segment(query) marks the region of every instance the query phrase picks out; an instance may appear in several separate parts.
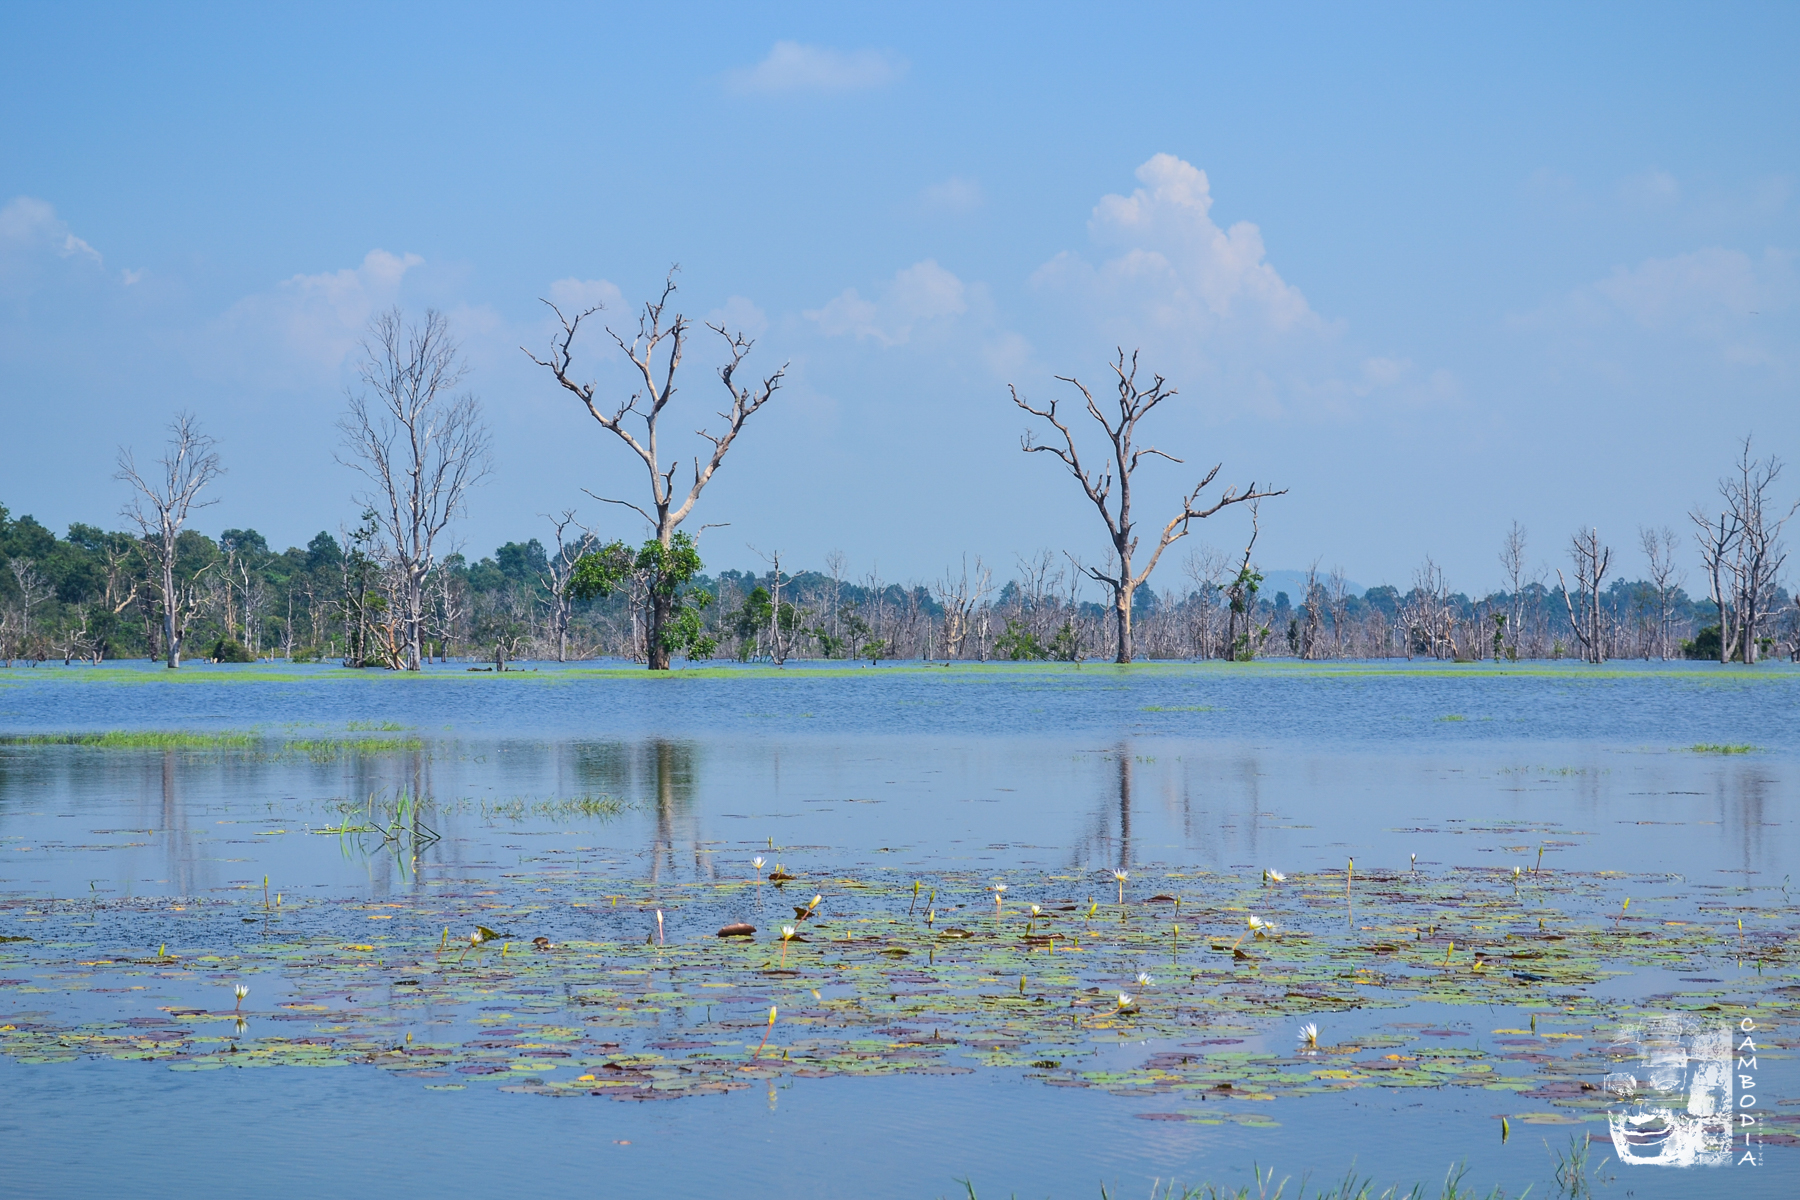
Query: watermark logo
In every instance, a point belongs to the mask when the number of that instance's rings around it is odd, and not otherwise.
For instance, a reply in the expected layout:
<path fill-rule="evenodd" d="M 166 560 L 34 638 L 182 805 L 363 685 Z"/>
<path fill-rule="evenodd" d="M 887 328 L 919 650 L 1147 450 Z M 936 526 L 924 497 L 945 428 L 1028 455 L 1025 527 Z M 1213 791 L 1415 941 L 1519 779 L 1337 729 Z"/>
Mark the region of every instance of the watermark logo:
<path fill-rule="evenodd" d="M 1622 1029 L 1613 1054 L 1632 1061 L 1633 1070 L 1608 1073 L 1603 1086 L 1622 1105 L 1607 1114 L 1616 1160 L 1625 1165 L 1696 1166 L 1761 1165 L 1753 1134 L 1759 1122 L 1756 1108 L 1754 1022 L 1745 1018 L 1735 1031 L 1728 1022 L 1704 1023 L 1689 1016 L 1658 1016 Z"/>

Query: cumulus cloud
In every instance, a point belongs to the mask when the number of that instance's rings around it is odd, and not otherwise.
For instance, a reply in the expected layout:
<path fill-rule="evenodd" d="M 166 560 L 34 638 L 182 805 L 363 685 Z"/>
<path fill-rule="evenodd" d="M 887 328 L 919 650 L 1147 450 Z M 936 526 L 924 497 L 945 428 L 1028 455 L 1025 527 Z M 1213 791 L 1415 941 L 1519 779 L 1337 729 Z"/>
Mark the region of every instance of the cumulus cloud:
<path fill-rule="evenodd" d="M 841 92 L 879 88 L 899 80 L 908 68 L 905 61 L 883 52 L 868 50 L 847 52 L 785 40 L 776 42 L 767 57 L 752 67 L 731 72 L 726 79 L 731 89 L 740 93 L 765 94 L 801 92 Z"/>
<path fill-rule="evenodd" d="M 297 366 L 321 373 L 334 373 L 357 347 L 372 314 L 396 302 L 405 276 L 425 262 L 416 254 L 397 255 L 375 248 L 355 267 L 315 274 L 296 274 L 271 290 L 238 300 L 213 326 L 211 343 L 233 348 L 224 356 L 242 368 L 254 365 L 279 377 Z"/>
<path fill-rule="evenodd" d="M 823 333 L 832 336 L 854 335 L 858 340 L 871 339 L 886 347 L 907 343 L 918 325 L 943 318 L 960 316 L 968 311 L 968 288 L 953 274 L 929 258 L 899 271 L 874 300 L 863 298 L 855 288 L 847 289 L 818 309 L 808 310 L 803 315 L 816 322 Z"/>
<path fill-rule="evenodd" d="M 930 212 L 956 214 L 971 212 L 981 207 L 985 202 L 984 190 L 978 181 L 961 177 L 952 177 L 941 182 L 930 185 L 923 190 L 920 197 L 921 207 Z"/>
<path fill-rule="evenodd" d="M 1121 319 L 1154 330 L 1178 331 L 1191 336 L 1207 336 L 1230 326 L 1262 336 L 1319 328 L 1322 324 L 1298 289 L 1284 281 L 1267 259 L 1258 226 L 1242 220 L 1223 230 L 1211 217 L 1212 198 L 1207 173 L 1172 155 L 1158 153 L 1135 172 L 1142 185 L 1129 196 L 1106 195 L 1093 211 L 1088 230 L 1095 243 L 1118 252 L 1095 267 L 1078 254 L 1064 252 L 1040 268 L 1033 278 L 1039 286 L 1086 296 Z"/>
<path fill-rule="evenodd" d="M 1208 396 L 1208 409 L 1217 415 L 1245 412 L 1271 417 L 1302 415 L 1345 421 L 1377 411 L 1393 413 L 1459 401 L 1455 378 L 1396 355 L 1372 354 L 1352 343 L 1342 322 L 1323 317 L 1270 260 L 1259 226 L 1244 219 L 1224 226 L 1212 215 L 1214 200 L 1207 172 L 1171 154 L 1157 154 L 1137 168 L 1135 191 L 1101 196 L 1087 223 L 1092 252 L 1064 251 L 1043 264 L 1030 278 L 1035 289 L 1069 324 L 1057 347 L 1088 360 L 1117 346 L 1142 349 L 1146 362 L 1192 396 Z"/>

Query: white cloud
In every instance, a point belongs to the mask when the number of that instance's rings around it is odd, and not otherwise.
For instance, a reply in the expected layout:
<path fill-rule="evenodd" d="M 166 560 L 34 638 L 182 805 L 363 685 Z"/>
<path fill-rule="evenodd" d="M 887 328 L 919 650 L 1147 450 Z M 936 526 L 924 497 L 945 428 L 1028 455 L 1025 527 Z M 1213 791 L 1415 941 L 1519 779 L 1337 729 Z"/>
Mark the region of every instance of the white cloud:
<path fill-rule="evenodd" d="M 1132 317 L 1150 327 L 1204 336 L 1229 324 L 1265 335 L 1321 325 L 1298 289 L 1286 283 L 1267 260 L 1259 228 L 1243 220 L 1223 230 L 1212 220 L 1210 186 L 1206 173 L 1171 155 L 1159 153 L 1141 166 L 1135 174 L 1143 185 L 1130 196 L 1106 195 L 1095 208 L 1088 227 L 1094 242 L 1122 251 L 1095 268 L 1078 256 L 1064 252 L 1039 269 L 1033 280 L 1043 286 L 1088 292 L 1114 310 L 1132 310 Z"/>
<path fill-rule="evenodd" d="M 903 76 L 907 68 L 905 61 L 883 52 L 868 50 L 846 52 L 784 40 L 776 42 L 767 57 L 753 67 L 732 71 L 727 78 L 731 89 L 742 93 L 821 92 L 838 92 L 878 88 L 894 82 Z"/>
<path fill-rule="evenodd" d="M 898 271 L 876 300 L 863 299 L 855 288 L 847 289 L 818 309 L 805 311 L 804 316 L 818 323 L 821 331 L 830 336 L 854 335 L 858 340 L 872 339 L 887 347 L 908 342 L 916 326 L 929 321 L 962 315 L 968 311 L 967 287 L 955 275 L 928 259 Z"/>
<path fill-rule="evenodd" d="M 1800 290 L 1792 254 L 1770 248 L 1758 256 L 1725 247 L 1709 247 L 1664 258 L 1647 259 L 1634 266 L 1616 268 L 1611 274 L 1512 321 L 1517 329 L 1547 333 L 1564 362 L 1581 363 L 1608 376 L 1630 377 L 1652 360 L 1667 365 L 1670 355 L 1701 355 L 1704 360 L 1739 365 L 1777 365 L 1793 359 L 1792 309 Z"/>
<path fill-rule="evenodd" d="M 725 328 L 728 332 L 752 339 L 758 338 L 767 330 L 769 323 L 765 312 L 746 297 L 734 295 L 728 298 L 724 305 L 710 312 L 705 319 L 705 323 L 712 326 Z"/>
<path fill-rule="evenodd" d="M 1759 261 L 1740 251 L 1715 247 L 1661 259 L 1648 259 L 1634 268 L 1621 268 L 1593 285 L 1593 292 L 1644 329 L 1710 334 L 1724 324 L 1784 303 L 1791 297 L 1794 281 L 1791 256 L 1770 250 Z"/>
<path fill-rule="evenodd" d="M 53 206 L 42 200 L 20 195 L 0 209 L 0 240 L 14 248 L 47 248 L 63 258 L 80 258 L 97 265 L 101 263 L 101 255 L 89 243 L 73 234 L 66 223 L 56 216 Z"/>
<path fill-rule="evenodd" d="M 620 288 L 606 280 L 581 280 L 571 277 L 555 281 L 549 286 L 547 298 L 569 316 L 591 309 L 599 308 L 612 315 L 610 319 L 616 320 L 627 308 Z"/>
<path fill-rule="evenodd" d="M 961 177 L 952 177 L 941 182 L 933 184 L 923 189 L 920 198 L 921 207 L 930 212 L 959 214 L 973 211 L 981 207 L 985 202 L 984 190 L 978 181 Z"/>
<path fill-rule="evenodd" d="M 239 300 L 213 325 L 213 346 L 230 345 L 225 357 L 244 369 L 281 378 L 298 365 L 333 374 L 358 346 L 371 315 L 397 301 L 405 275 L 425 262 L 415 254 L 398 256 L 377 248 L 369 252 L 359 266 L 331 272 L 294 275 L 272 290 Z"/>
<path fill-rule="evenodd" d="M 1129 195 L 1103 195 L 1090 214 L 1088 231 L 1099 261 L 1073 251 L 1061 252 L 1033 273 L 1032 283 L 1071 323 L 1057 341 L 1060 371 L 1074 370 L 1117 347 L 1142 349 L 1145 363 L 1220 415 L 1246 411 L 1271 418 L 1299 414 L 1335 420 L 1354 419 L 1374 411 L 1396 412 L 1458 400 L 1456 382 L 1448 374 L 1418 367 L 1400 355 L 1373 355 L 1349 343 L 1343 323 L 1323 318 L 1269 260 L 1260 227 L 1246 220 L 1223 227 L 1212 217 L 1213 198 L 1207 173 L 1170 154 L 1156 154 L 1136 170 L 1139 186 Z"/>

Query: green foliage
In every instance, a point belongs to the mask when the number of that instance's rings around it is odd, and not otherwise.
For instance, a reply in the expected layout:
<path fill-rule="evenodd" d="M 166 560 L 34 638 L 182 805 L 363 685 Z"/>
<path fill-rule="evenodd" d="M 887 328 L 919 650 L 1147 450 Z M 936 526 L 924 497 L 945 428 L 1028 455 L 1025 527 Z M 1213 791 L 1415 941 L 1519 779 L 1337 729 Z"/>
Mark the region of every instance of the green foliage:
<path fill-rule="evenodd" d="M 635 570 L 635 557 L 623 541 L 613 541 L 597 550 L 584 554 L 576 563 L 572 573 L 571 594 L 580 601 L 607 597 L 627 587 Z"/>
<path fill-rule="evenodd" d="M 710 658 L 716 649 L 716 640 L 705 634 L 700 615 L 713 599 L 704 588 L 689 586 L 704 564 L 690 535 L 677 531 L 667 548 L 654 538 L 647 541 L 635 554 L 620 540 L 583 555 L 573 567 L 570 593 L 579 600 L 590 600 L 642 588 L 645 612 L 653 617 L 660 606 L 665 613 L 660 635 L 662 648 L 695 661 Z"/>
<path fill-rule="evenodd" d="M 995 642 L 995 656 L 1014 661 L 1043 660 L 1050 657 L 1050 651 L 1035 634 L 1028 630 L 1022 621 L 1016 618 L 1008 618 L 1005 629 Z"/>
<path fill-rule="evenodd" d="M 247 663 L 255 661 L 255 656 L 236 639 L 222 637 L 215 642 L 208 655 L 211 660 L 218 663 Z"/>
<path fill-rule="evenodd" d="M 1717 661 L 1721 654 L 1721 627 L 1716 623 L 1700 629 L 1692 640 L 1682 640 L 1680 648 L 1683 657 L 1688 659 Z"/>

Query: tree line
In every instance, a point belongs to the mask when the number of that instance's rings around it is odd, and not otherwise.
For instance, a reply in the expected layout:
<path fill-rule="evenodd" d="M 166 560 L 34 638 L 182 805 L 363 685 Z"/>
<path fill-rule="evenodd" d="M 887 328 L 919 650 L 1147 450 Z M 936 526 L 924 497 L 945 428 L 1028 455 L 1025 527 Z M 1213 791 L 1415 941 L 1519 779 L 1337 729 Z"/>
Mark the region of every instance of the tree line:
<path fill-rule="evenodd" d="M 1178 392 L 1159 374 L 1142 382 L 1136 353 L 1118 352 L 1102 395 L 1073 375 L 1056 377 L 1068 394 L 1037 403 L 1011 387 L 1011 401 L 1052 436 L 1023 435 L 1021 451 L 1056 458 L 1093 508 L 1106 537 L 1101 561 L 1051 549 L 1016 561 L 1004 582 L 978 557 L 923 583 L 850 576 L 842 552 L 828 554 L 822 569 L 788 570 L 774 551 L 758 570 L 707 572 L 686 522 L 753 416 L 778 396 L 786 371 L 748 375 L 752 340 L 719 324 L 725 407 L 687 467 L 661 444 L 662 424 L 679 394 L 692 325 L 673 307 L 674 273 L 623 334 L 602 326 L 635 370 L 636 388 L 614 397 L 576 371 L 577 339 L 602 309 L 554 313 L 560 330 L 545 355 L 524 351 L 645 474 L 637 496 L 586 494 L 640 515 L 649 534 L 641 544 L 603 540 L 569 509 L 547 518 L 543 531 L 474 561 L 450 548 L 447 533 L 492 465 L 488 430 L 459 349 L 441 313 L 410 324 L 397 308 L 372 319 L 340 424 L 340 461 L 360 475 L 359 521 L 277 553 L 256 530 L 228 528 L 211 537 L 192 526 L 227 470 L 217 445 L 189 413 L 175 416 L 162 454 L 149 466 L 121 448 L 116 475 L 128 494 L 121 529 L 75 523 L 64 536 L 0 507 L 0 662 L 148 657 L 177 668 L 185 654 L 220 661 L 333 659 L 349 666 L 418 669 L 430 659 L 475 659 L 501 670 L 521 660 L 627 659 L 665 670 L 675 660 L 1065 660 L 1435 657 L 1443 659 L 1698 657 L 1733 663 L 1800 655 L 1800 607 L 1781 583 L 1784 526 L 1800 504 L 1779 502 L 1780 460 L 1756 457 L 1748 437 L 1714 504 L 1691 513 L 1705 590 L 1690 597 L 1678 559 L 1683 539 L 1669 528 L 1638 531 L 1649 576 L 1627 582 L 1613 568 L 1613 549 L 1594 528 L 1576 531 L 1565 548 L 1568 568 L 1532 565 L 1525 531 L 1515 523 L 1498 551 L 1505 587 L 1476 599 L 1454 589 L 1428 557 L 1404 593 L 1390 585 L 1353 594 L 1340 571 L 1309 571 L 1299 595 L 1267 591 L 1255 554 L 1265 504 L 1286 490 L 1254 483 L 1210 492 L 1223 466 L 1206 469 L 1143 545 L 1131 488 L 1145 460 L 1183 461 L 1140 439 L 1140 425 Z M 1251 518 L 1241 550 L 1190 549 L 1173 585 L 1152 573 L 1198 522 L 1241 505 Z"/>

